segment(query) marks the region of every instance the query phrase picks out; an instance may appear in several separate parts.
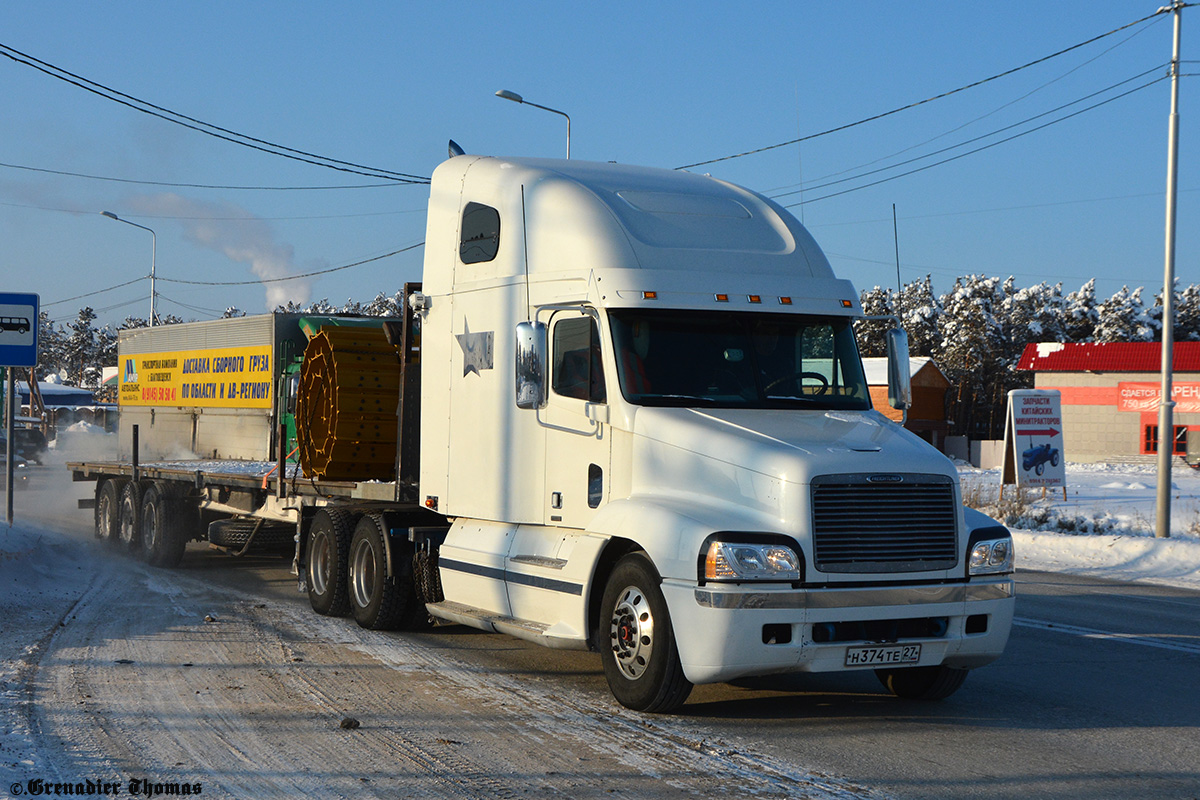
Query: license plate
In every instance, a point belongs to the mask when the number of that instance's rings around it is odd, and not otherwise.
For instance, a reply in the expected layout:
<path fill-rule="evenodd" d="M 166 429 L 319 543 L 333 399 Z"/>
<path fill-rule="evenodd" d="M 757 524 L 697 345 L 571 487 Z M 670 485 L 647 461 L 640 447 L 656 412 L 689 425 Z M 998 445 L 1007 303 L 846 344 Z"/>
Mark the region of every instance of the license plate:
<path fill-rule="evenodd" d="M 909 645 L 896 645 L 851 647 L 847 649 L 845 660 L 845 667 L 868 667 L 915 663 L 920 660 L 921 644 L 911 644 Z"/>

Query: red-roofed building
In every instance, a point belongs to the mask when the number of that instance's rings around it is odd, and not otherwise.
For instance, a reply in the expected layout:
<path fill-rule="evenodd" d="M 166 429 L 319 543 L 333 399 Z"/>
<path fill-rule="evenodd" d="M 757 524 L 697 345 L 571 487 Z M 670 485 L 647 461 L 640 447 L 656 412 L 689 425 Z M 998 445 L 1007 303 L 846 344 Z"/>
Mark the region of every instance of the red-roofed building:
<path fill-rule="evenodd" d="M 1034 372 L 1034 388 L 1059 390 L 1062 400 L 1063 432 L 1067 458 L 1077 461 L 1106 461 L 1137 460 L 1157 454 L 1157 427 L 1161 378 L 1161 343 L 1128 342 L 1095 344 L 1047 343 L 1028 344 L 1017 368 Z M 1184 454 L 1188 428 L 1200 429 L 1200 342 L 1184 342 L 1173 345 L 1173 376 L 1175 453 Z"/>

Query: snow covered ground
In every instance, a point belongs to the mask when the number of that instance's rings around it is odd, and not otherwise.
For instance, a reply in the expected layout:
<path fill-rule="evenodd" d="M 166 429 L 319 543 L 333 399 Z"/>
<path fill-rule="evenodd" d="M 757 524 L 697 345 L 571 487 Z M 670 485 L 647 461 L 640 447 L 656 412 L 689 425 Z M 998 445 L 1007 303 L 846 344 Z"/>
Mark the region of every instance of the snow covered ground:
<path fill-rule="evenodd" d="M 1000 469 L 982 470 L 959 464 L 966 501 L 1006 523 L 1014 533 L 1018 568 L 1098 576 L 1120 580 L 1138 580 L 1200 590 L 1200 472 L 1175 461 L 1172 472 L 1171 513 L 1171 539 L 1155 539 L 1157 469 L 1154 465 L 1066 464 L 1066 500 L 1061 490 L 1049 491 L 1043 500 L 1040 490 L 1028 491 L 1020 501 L 1014 486 L 1004 487 L 1004 500 L 1000 500 Z"/>

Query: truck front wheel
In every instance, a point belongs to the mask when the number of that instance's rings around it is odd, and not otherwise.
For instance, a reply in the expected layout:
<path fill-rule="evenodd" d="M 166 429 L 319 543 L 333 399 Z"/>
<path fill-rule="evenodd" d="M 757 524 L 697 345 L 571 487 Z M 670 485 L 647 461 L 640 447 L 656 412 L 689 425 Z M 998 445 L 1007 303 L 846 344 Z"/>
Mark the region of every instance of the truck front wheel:
<path fill-rule="evenodd" d="M 683 673 L 665 600 L 659 587 L 661 580 L 649 558 L 642 552 L 628 554 L 616 564 L 606 586 L 601 605 L 601 615 L 597 635 L 605 675 L 612 694 L 623 705 L 634 710 L 654 713 L 672 711 L 684 703 L 693 686 Z"/>
<path fill-rule="evenodd" d="M 307 560 L 307 580 L 310 605 L 317 613 L 328 616 L 344 616 L 350 609 L 347 587 L 348 556 L 351 537 L 358 519 L 357 515 L 343 509 L 325 508 L 317 512 L 313 520 L 309 534 Z"/>
<path fill-rule="evenodd" d="M 940 700 L 950 696 L 962 686 L 968 671 L 939 665 L 939 666 L 901 668 L 876 670 L 876 675 L 885 688 L 897 697 L 921 700 Z"/>

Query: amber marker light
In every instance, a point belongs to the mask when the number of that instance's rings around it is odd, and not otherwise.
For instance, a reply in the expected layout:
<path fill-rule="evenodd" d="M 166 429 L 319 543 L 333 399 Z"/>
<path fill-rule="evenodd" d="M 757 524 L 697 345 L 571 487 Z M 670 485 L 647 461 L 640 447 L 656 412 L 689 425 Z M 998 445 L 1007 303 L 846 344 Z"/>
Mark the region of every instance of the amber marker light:
<path fill-rule="evenodd" d="M 851 308 L 853 305 L 852 301 L 848 300 L 842 300 L 841 303 L 844 308 Z"/>
<path fill-rule="evenodd" d="M 657 291 L 643 291 L 642 296 L 644 300 L 653 300 L 657 299 Z"/>
<path fill-rule="evenodd" d="M 752 294 L 748 296 L 748 301 L 753 304 L 757 304 L 761 303 L 761 296 L 759 295 Z"/>
<path fill-rule="evenodd" d="M 789 306 L 792 305 L 792 298 L 788 296 L 782 296 L 778 298 L 781 305 L 785 305 Z"/>
<path fill-rule="evenodd" d="M 715 300 L 718 302 L 728 302 L 728 295 L 723 293 L 715 294 Z"/>

